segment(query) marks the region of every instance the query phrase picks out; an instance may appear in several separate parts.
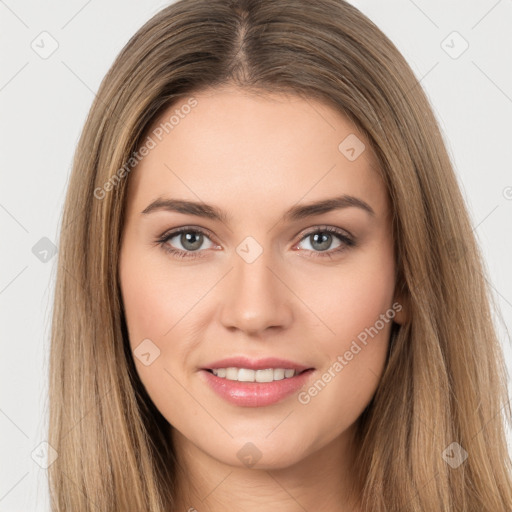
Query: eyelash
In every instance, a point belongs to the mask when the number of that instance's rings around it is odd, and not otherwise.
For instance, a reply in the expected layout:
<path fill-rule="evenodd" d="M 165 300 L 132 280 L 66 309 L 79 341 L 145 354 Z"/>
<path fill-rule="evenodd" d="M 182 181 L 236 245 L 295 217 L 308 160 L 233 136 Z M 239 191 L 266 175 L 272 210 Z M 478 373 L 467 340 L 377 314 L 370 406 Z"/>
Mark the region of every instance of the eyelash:
<path fill-rule="evenodd" d="M 323 258 L 327 257 L 332 258 L 332 254 L 338 254 L 356 245 L 355 240 L 347 235 L 340 229 L 330 226 L 322 226 L 304 234 L 300 240 L 299 243 L 312 235 L 322 233 L 328 233 L 335 234 L 342 243 L 339 247 L 333 250 L 325 251 L 316 251 L 306 250 L 306 252 L 313 253 L 308 257 L 319 257 Z M 199 233 L 211 239 L 210 233 L 200 228 L 193 228 L 185 226 L 164 234 L 156 240 L 156 243 L 173 256 L 180 259 L 185 258 L 201 258 L 198 254 L 205 251 L 185 251 L 173 248 L 169 246 L 168 241 L 181 233 Z"/>

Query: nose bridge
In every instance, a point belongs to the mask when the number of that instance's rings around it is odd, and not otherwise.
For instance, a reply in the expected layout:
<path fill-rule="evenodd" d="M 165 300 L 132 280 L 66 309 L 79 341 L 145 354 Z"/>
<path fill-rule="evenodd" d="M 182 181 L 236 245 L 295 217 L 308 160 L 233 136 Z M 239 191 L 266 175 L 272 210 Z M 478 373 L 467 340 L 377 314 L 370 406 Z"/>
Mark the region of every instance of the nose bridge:
<path fill-rule="evenodd" d="M 233 262 L 234 268 L 230 275 L 227 284 L 227 297 L 223 304 L 221 319 L 225 327 L 236 328 L 248 332 L 255 332 L 262 331 L 269 327 L 282 327 L 288 324 L 291 319 L 291 313 L 289 299 L 286 292 L 286 288 L 276 276 L 276 266 L 270 250 L 266 251 L 253 240 L 246 240 L 237 247 L 237 251 L 233 255 Z"/>

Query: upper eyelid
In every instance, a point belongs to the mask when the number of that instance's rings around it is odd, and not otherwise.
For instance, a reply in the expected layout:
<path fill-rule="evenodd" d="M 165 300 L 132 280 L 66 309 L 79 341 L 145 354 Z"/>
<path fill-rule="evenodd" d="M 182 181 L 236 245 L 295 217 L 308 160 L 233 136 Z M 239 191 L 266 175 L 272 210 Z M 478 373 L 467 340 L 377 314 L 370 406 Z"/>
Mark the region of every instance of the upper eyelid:
<path fill-rule="evenodd" d="M 327 224 L 322 224 L 324 225 L 319 225 L 299 231 L 294 237 L 294 238 L 302 234 L 302 238 L 318 231 L 327 230 L 330 232 L 341 232 L 349 238 L 353 239 L 355 238 L 352 233 L 345 229 Z"/>
<path fill-rule="evenodd" d="M 201 228 L 192 226 L 182 226 L 182 227 L 171 229 L 163 233 L 159 238 L 160 240 L 167 239 L 171 238 L 184 232 L 198 232 L 206 235 L 210 238 L 216 239 L 212 232 L 205 228 Z"/>

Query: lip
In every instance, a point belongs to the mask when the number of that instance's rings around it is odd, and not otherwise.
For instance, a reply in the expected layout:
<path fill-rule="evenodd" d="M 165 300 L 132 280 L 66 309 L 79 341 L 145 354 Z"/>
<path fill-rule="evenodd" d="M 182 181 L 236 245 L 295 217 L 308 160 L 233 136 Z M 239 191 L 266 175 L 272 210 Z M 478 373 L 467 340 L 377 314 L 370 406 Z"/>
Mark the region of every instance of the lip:
<path fill-rule="evenodd" d="M 233 367 L 257 370 L 272 368 L 294 369 L 300 372 L 312 368 L 287 360 L 278 358 L 270 357 L 255 360 L 244 356 L 240 356 L 236 357 L 225 358 L 211 363 L 200 369 L 204 370 Z"/>
<path fill-rule="evenodd" d="M 234 405 L 244 407 L 263 407 L 277 403 L 297 392 L 306 385 L 315 369 L 283 359 L 269 358 L 254 360 L 244 357 L 235 357 L 217 361 L 200 370 L 199 375 L 210 388 L 226 401 Z M 218 377 L 208 370 L 229 367 L 246 368 L 256 370 L 271 368 L 295 369 L 301 373 L 292 377 L 266 383 L 252 382 L 240 382 Z"/>

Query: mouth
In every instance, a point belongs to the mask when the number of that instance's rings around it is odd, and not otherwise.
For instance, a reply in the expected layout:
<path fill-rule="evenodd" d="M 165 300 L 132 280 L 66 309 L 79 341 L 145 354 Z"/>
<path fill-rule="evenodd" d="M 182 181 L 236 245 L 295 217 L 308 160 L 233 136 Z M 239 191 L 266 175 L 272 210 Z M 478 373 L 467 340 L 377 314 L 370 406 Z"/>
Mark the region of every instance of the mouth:
<path fill-rule="evenodd" d="M 308 384 L 316 369 L 287 359 L 272 357 L 253 359 L 244 355 L 225 358 L 209 363 L 200 369 L 201 380 L 220 397 L 233 405 L 245 407 L 261 407 L 276 404 L 295 393 Z"/>
<path fill-rule="evenodd" d="M 297 369 L 293 368 L 264 368 L 256 370 L 249 368 L 228 367 L 204 368 L 200 371 L 201 378 L 207 386 L 221 398 L 231 404 L 240 407 L 264 407 L 276 404 L 297 393 L 311 381 L 315 372 L 314 368 Z"/>
<path fill-rule="evenodd" d="M 302 374 L 313 370 L 313 368 L 300 369 L 290 368 L 274 368 L 256 369 L 236 367 L 220 367 L 216 368 L 207 368 L 205 370 L 219 378 L 232 381 L 245 382 L 268 383 L 292 378 Z"/>

